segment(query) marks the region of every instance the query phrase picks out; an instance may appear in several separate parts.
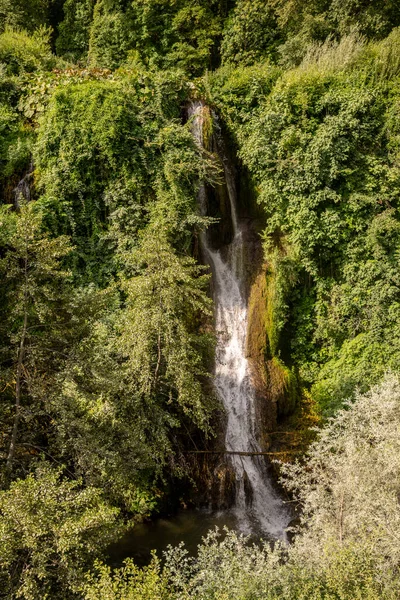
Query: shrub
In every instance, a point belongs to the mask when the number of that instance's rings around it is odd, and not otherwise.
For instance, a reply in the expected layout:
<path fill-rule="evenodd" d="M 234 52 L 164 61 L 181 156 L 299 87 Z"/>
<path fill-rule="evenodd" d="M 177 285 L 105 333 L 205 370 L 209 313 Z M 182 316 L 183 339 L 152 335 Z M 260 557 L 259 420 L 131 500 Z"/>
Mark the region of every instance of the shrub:
<path fill-rule="evenodd" d="M 8 28 L 0 36 L 0 63 L 5 63 L 7 74 L 20 74 L 26 72 L 32 72 L 38 70 L 47 70 L 53 68 L 56 63 L 56 59 L 52 54 L 50 48 L 50 31 L 42 27 L 31 35 L 23 30 L 15 30 Z"/>
<path fill-rule="evenodd" d="M 42 600 L 46 597 L 65 599 L 74 596 L 85 570 L 95 558 L 100 556 L 106 545 L 112 541 L 118 533 L 117 521 L 118 511 L 103 502 L 100 492 L 94 488 L 82 489 L 78 481 L 69 481 L 61 476 L 61 471 L 42 465 L 34 475 L 29 475 L 26 479 L 13 482 L 8 490 L 0 492 L 0 578 L 3 593 L 10 597 L 16 597 L 28 600 Z"/>

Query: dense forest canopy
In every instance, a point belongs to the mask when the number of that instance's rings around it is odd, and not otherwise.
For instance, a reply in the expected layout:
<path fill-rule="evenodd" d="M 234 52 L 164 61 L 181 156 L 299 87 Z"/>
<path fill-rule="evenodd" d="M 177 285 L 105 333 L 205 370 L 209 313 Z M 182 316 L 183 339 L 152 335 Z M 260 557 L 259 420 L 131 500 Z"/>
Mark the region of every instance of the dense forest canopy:
<path fill-rule="evenodd" d="M 0 0 L 0 458 L 0 594 L 7 598 L 154 599 L 399 598 L 399 476 L 400 270 L 400 5 L 393 0 Z M 301 529 L 291 549 L 250 548 L 232 533 L 222 543 L 213 533 L 201 548 L 198 562 L 185 561 L 182 548 L 170 552 L 163 566 L 156 558 L 144 571 L 129 562 L 116 573 L 99 562 L 109 544 L 136 521 L 159 510 L 170 488 L 191 475 L 184 451 L 190 438 L 200 444 L 218 434 L 221 409 L 211 385 L 214 345 L 210 275 L 199 259 L 199 237 L 212 221 L 200 214 L 197 198 L 200 182 L 216 186 L 222 173 L 211 152 L 197 146 L 183 110 L 196 97 L 215 110 L 248 189 L 248 209 L 259 216 L 266 265 L 267 309 L 265 360 L 274 361 L 291 383 L 286 413 L 303 410 L 305 398 L 324 428 L 302 464 L 281 467 L 287 487 L 303 508 Z"/>

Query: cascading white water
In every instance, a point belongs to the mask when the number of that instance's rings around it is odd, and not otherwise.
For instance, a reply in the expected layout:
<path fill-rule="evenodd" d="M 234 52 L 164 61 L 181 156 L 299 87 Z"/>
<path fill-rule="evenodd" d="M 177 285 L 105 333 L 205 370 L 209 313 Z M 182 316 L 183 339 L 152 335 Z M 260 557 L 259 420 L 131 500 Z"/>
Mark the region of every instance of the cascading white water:
<path fill-rule="evenodd" d="M 226 450 L 232 452 L 260 452 L 256 434 L 255 391 L 251 379 L 246 350 L 247 322 L 248 317 L 247 300 L 243 291 L 243 226 L 237 216 L 236 191 L 233 177 L 225 156 L 220 156 L 224 167 L 224 173 L 230 202 L 234 236 L 232 242 L 221 251 L 212 249 L 206 234 L 202 234 L 201 241 L 204 253 L 212 268 L 215 294 L 217 347 L 215 362 L 215 375 L 214 384 L 217 392 L 223 403 L 228 418 L 225 441 Z M 235 510 L 239 523 L 239 528 L 246 532 L 261 531 L 277 538 L 285 538 L 285 530 L 290 519 L 289 513 L 272 487 L 263 457 L 252 456 L 230 455 L 236 478 L 236 503 Z M 199 145 L 203 146 L 204 105 L 200 102 L 193 102 L 189 108 L 193 134 Z M 199 199 L 201 214 L 206 215 L 206 189 L 203 183 L 199 191 Z"/>

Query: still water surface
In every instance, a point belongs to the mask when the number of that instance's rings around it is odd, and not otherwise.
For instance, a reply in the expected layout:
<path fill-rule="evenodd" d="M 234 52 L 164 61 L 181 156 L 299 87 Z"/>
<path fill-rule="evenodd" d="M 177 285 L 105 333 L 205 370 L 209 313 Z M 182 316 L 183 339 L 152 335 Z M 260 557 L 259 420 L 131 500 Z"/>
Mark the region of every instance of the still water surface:
<path fill-rule="evenodd" d="M 197 556 L 197 547 L 210 530 L 214 530 L 216 526 L 220 529 L 226 526 L 230 529 L 237 529 L 237 520 L 233 512 L 226 511 L 214 512 L 203 509 L 189 509 L 167 518 L 160 518 L 148 523 L 138 524 L 117 543 L 109 547 L 109 563 L 113 566 L 120 566 L 123 560 L 128 557 L 132 557 L 137 565 L 143 566 L 149 563 L 151 556 L 151 550 L 156 549 L 158 554 L 161 558 L 163 551 L 167 549 L 168 545 L 176 546 L 183 541 L 191 556 Z"/>

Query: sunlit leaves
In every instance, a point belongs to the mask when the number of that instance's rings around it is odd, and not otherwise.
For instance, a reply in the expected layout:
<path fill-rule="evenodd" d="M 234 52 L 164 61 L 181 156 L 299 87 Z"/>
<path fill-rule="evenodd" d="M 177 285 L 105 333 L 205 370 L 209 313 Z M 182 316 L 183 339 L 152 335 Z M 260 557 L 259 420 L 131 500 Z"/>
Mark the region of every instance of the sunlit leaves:
<path fill-rule="evenodd" d="M 30 475 L 24 480 L 18 480 L 6 491 L 0 492 L 0 579 L 2 586 L 2 591 L 10 597 L 18 597 L 27 600 L 40 600 L 46 597 L 65 599 L 79 589 L 85 570 L 97 556 L 101 556 L 106 545 L 114 539 L 120 530 L 117 520 L 118 510 L 111 508 L 103 501 L 99 490 L 92 488 L 82 488 L 79 481 L 72 481 L 62 477 L 61 471 L 42 464 L 34 475 Z"/>

